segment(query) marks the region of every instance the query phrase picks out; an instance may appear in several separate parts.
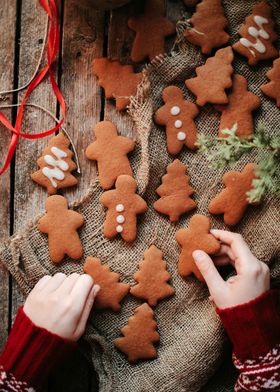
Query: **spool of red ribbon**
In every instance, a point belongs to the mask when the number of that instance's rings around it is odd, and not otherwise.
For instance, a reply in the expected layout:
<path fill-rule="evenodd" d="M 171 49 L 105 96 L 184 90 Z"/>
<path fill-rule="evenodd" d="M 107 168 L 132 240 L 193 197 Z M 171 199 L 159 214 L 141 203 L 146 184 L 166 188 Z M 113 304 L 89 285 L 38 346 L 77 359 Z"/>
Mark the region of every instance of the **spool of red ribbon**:
<path fill-rule="evenodd" d="M 54 77 L 51 66 L 55 60 L 59 50 L 60 36 L 60 25 L 55 0 L 40 0 L 40 4 L 48 15 L 50 23 L 47 42 L 47 64 L 33 80 L 27 89 L 18 110 L 14 127 L 1 111 L 0 113 L 0 122 L 8 129 L 12 132 L 12 136 L 7 155 L 6 160 L 0 171 L 1 176 L 9 166 L 15 151 L 19 138 L 22 137 L 29 139 L 38 139 L 52 134 L 58 130 L 63 123 L 66 111 L 65 101 Z M 27 99 L 32 92 L 42 81 L 49 72 L 52 88 L 61 108 L 61 114 L 62 118 L 56 126 L 48 130 L 33 134 L 21 132 L 21 129 L 25 103 Z"/>

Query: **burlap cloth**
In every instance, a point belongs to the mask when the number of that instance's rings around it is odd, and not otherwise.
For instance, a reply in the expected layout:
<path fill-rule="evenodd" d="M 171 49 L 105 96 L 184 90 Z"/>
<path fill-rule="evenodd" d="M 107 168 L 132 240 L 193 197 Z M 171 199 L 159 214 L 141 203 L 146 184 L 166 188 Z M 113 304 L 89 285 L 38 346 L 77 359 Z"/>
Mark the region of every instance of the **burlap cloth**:
<path fill-rule="evenodd" d="M 102 229 L 105 212 L 99 201 L 101 190 L 97 181 L 91 186 L 87 195 L 72 206 L 84 215 L 86 222 L 80 233 L 85 255 L 97 256 L 114 270 L 120 272 L 122 281 L 133 284 L 132 275 L 136 270 L 146 248 L 153 243 L 162 250 L 169 270 L 172 275 L 172 284 L 176 289 L 176 295 L 160 303 L 154 310 L 161 338 L 158 350 L 158 359 L 151 361 L 144 361 L 132 366 L 113 346 L 113 340 L 120 335 L 120 328 L 125 325 L 134 308 L 142 303 L 128 295 L 124 300 L 121 312 L 117 314 L 107 311 L 95 312 L 88 326 L 82 348 L 92 361 L 99 375 L 100 391 L 138 392 L 143 391 L 183 391 L 192 392 L 200 390 L 214 374 L 226 358 L 230 358 L 228 344 L 220 322 L 208 298 L 207 287 L 193 278 L 184 281 L 177 273 L 178 247 L 175 240 L 175 233 L 178 228 L 187 226 L 190 216 L 185 217 L 177 224 L 171 224 L 167 218 L 156 213 L 151 206 L 157 197 L 155 193 L 167 166 L 172 160 L 166 150 L 166 139 L 164 130 L 156 126 L 152 120 L 153 112 L 162 105 L 161 92 L 166 85 L 175 84 L 184 89 L 185 97 L 194 100 L 184 85 L 184 80 L 194 76 L 196 67 L 205 61 L 197 48 L 180 40 L 185 23 L 178 23 L 178 44 L 170 55 L 158 59 L 147 67 L 145 79 L 131 105 L 130 113 L 135 122 L 136 148 L 131 157 L 134 174 L 139 186 L 139 193 L 148 201 L 149 209 L 139 220 L 137 241 L 129 245 L 120 239 L 110 241 L 103 238 Z M 41 276 L 62 271 L 66 273 L 81 272 L 84 261 L 76 262 L 67 260 L 58 267 L 49 261 L 47 237 L 37 230 L 33 222 L 23 233 L 17 234 L 1 245 L 0 258 L 18 283 L 23 292 L 27 294 Z M 235 229 L 243 235 L 255 255 L 270 265 L 274 278 L 280 275 L 279 247 L 280 229 L 280 219 L 279 202 L 272 195 L 267 195 L 259 207 L 250 207 L 242 221 Z M 178 157 L 188 166 L 192 186 L 196 191 L 195 198 L 199 205 L 196 212 L 207 214 L 207 206 L 210 200 L 223 186 L 219 183 L 223 172 L 210 169 L 204 155 L 198 152 L 192 153 L 184 149 Z M 247 78 L 250 90 L 262 98 L 262 108 L 256 112 L 256 123 L 264 122 L 268 133 L 276 133 L 279 128 L 279 111 L 273 102 L 260 94 L 260 85 L 266 81 L 265 75 L 270 63 L 253 68 L 249 67 L 244 59 L 235 55 L 234 70 Z M 237 29 L 252 8 L 254 1 L 229 1 L 224 1 L 226 15 L 230 21 L 230 32 L 233 42 L 237 41 Z M 204 389 L 206 391 L 233 391 L 235 376 L 228 361 Z M 196 121 L 199 133 L 216 135 L 220 116 L 210 105 L 202 108 Z M 253 154 L 244 157 L 235 165 L 235 169 L 242 169 L 246 163 L 257 158 Z M 276 0 L 272 2 L 275 20 L 280 21 L 280 8 Z M 224 228 L 221 218 L 211 217 L 216 228 Z M 91 354 L 85 341 L 91 345 Z"/>

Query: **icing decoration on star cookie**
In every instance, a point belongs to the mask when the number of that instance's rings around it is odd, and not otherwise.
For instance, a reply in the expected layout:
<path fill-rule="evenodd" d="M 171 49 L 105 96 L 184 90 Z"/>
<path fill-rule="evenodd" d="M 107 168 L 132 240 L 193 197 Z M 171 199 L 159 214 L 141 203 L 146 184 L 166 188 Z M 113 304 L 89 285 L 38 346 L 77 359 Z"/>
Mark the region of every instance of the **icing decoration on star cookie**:
<path fill-rule="evenodd" d="M 211 223 L 209 218 L 205 216 L 200 214 L 195 214 L 190 220 L 188 228 L 181 229 L 176 232 L 176 239 L 178 243 L 182 249 L 181 253 L 179 257 L 178 270 L 180 275 L 185 278 L 193 273 L 199 281 L 205 281 L 193 258 L 192 253 L 196 250 L 202 250 L 211 255 L 217 254 L 220 249 L 220 243 L 210 232 Z"/>
<path fill-rule="evenodd" d="M 278 59 L 274 60 L 272 69 L 269 70 L 266 75 L 267 77 L 270 81 L 267 83 L 261 86 L 261 91 L 266 95 L 276 100 L 276 106 L 280 108 L 280 58 L 276 58 Z"/>
<path fill-rule="evenodd" d="M 86 150 L 86 156 L 88 159 L 97 161 L 100 184 L 103 189 L 109 189 L 113 187 L 116 180 L 119 175 L 126 174 L 132 176 L 132 170 L 127 155 L 130 152 L 134 149 L 135 142 L 129 138 L 118 135 L 116 126 L 111 121 L 100 121 L 94 128 L 95 141 L 88 146 Z"/>
<path fill-rule="evenodd" d="M 104 225 L 104 235 L 106 238 L 113 239 L 118 233 L 126 241 L 130 242 L 136 240 L 137 224 L 137 215 L 146 211 L 147 207 L 146 203 L 136 192 L 137 185 L 135 180 L 131 176 L 125 175 L 120 175 L 115 182 L 116 189 L 107 191 L 102 194 L 100 200 L 104 207 L 108 209 Z M 122 222 L 118 222 L 118 220 L 122 220 Z"/>
<path fill-rule="evenodd" d="M 220 47 L 227 43 L 230 37 L 224 30 L 229 24 L 224 14 L 223 6 L 221 0 L 204 0 L 198 4 L 195 12 L 189 21 L 192 26 L 191 28 L 187 28 L 184 34 L 187 40 L 195 45 L 200 46 L 202 54 L 210 54 L 213 49 Z"/>
<path fill-rule="evenodd" d="M 175 222 L 179 220 L 180 216 L 196 208 L 196 202 L 190 197 L 194 192 L 193 188 L 189 184 L 190 177 L 186 175 L 186 166 L 177 159 L 167 166 L 167 173 L 162 178 L 162 183 L 156 190 L 157 193 L 161 198 L 154 203 L 155 210 L 166 215 L 168 215 L 171 222 Z"/>
<path fill-rule="evenodd" d="M 247 193 L 253 188 L 253 180 L 257 178 L 255 172 L 256 165 L 252 163 L 246 165 L 242 172 L 234 171 L 230 171 L 224 174 L 223 181 L 225 188 L 209 203 L 208 209 L 211 214 L 224 214 L 224 220 L 225 224 L 232 226 L 236 225 L 242 218 L 249 204 Z"/>
<path fill-rule="evenodd" d="M 53 263 L 60 263 L 66 255 L 75 260 L 81 259 L 83 252 L 82 245 L 77 231 L 84 223 L 84 219 L 82 215 L 72 210 L 69 210 L 67 200 L 62 196 L 58 195 L 54 195 L 47 198 L 46 203 L 46 214 L 38 220 L 38 229 L 40 232 L 48 234 L 49 254 Z"/>
<path fill-rule="evenodd" d="M 254 124 L 252 112 L 261 106 L 261 101 L 259 97 L 253 93 L 247 90 L 247 81 L 242 75 L 234 74 L 233 78 L 233 82 L 232 91 L 228 95 L 229 103 L 226 105 L 216 105 L 215 108 L 222 113 L 220 121 L 219 132 L 219 137 L 228 137 L 221 131 L 224 129 L 231 129 L 237 123 L 237 128 L 236 135 L 240 137 L 247 137 L 251 136 L 254 132 Z"/>
<path fill-rule="evenodd" d="M 238 32 L 241 37 L 238 42 L 233 45 L 233 49 L 247 58 L 250 65 L 256 65 L 261 60 L 273 58 L 278 56 L 278 52 L 272 43 L 277 40 L 278 36 L 274 29 L 275 24 L 272 18 L 272 8 L 268 2 L 264 1 L 258 3 L 253 7 L 252 14 L 247 17 L 244 24 L 241 27 Z"/>
<path fill-rule="evenodd" d="M 33 181 L 46 188 L 49 194 L 55 194 L 58 189 L 69 187 L 77 184 L 78 180 L 70 173 L 76 169 L 76 165 L 73 161 L 72 158 L 74 154 L 69 148 L 70 142 L 66 136 L 62 132 L 57 135 L 51 138 L 47 147 L 43 151 L 42 156 L 38 159 L 37 163 L 40 169 L 32 174 L 31 177 Z"/>
<path fill-rule="evenodd" d="M 110 309 L 116 312 L 120 311 L 121 307 L 120 303 L 122 300 L 128 293 L 131 287 L 127 284 L 119 282 L 120 278 L 120 274 L 115 272 L 111 271 L 108 265 L 101 263 L 100 259 L 93 257 L 87 257 L 85 264 L 83 268 L 85 273 L 89 274 L 93 279 L 94 283 L 100 285 L 100 290 L 96 297 L 93 305 L 95 309 Z"/>
<path fill-rule="evenodd" d="M 154 121 L 158 124 L 166 127 L 167 147 L 168 152 L 174 155 L 180 152 L 184 145 L 191 150 L 195 150 L 198 148 L 195 144 L 197 140 L 197 131 L 196 126 L 193 120 L 198 114 L 198 109 L 195 104 L 184 99 L 183 93 L 181 89 L 175 86 L 167 86 L 162 93 L 163 100 L 165 104 L 156 111 L 154 117 Z"/>
<path fill-rule="evenodd" d="M 232 80 L 231 76 L 233 72 L 232 62 L 233 60 L 233 53 L 231 47 L 230 46 L 218 50 L 214 56 L 207 59 L 205 64 L 196 68 L 197 77 L 192 78 L 185 81 L 187 87 L 197 98 L 196 102 L 199 106 L 203 106 L 207 103 L 218 104 L 224 104 L 228 103 L 228 98 L 225 89 L 232 87 Z"/>

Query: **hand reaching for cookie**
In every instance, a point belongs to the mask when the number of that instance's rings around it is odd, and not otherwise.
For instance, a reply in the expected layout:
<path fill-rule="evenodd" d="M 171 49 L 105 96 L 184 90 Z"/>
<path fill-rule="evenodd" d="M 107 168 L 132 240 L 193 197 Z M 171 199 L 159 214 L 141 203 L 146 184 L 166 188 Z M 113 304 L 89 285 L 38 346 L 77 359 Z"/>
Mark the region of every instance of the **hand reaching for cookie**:
<path fill-rule="evenodd" d="M 246 243 L 240 234 L 222 230 L 211 230 L 211 233 L 222 243 L 220 253 L 212 259 L 204 252 L 200 250 L 194 251 L 193 254 L 196 264 L 205 280 L 210 292 L 211 298 L 218 308 L 222 309 L 236 306 L 250 301 L 259 296 L 268 290 L 270 286 L 270 282 L 269 269 L 267 265 L 257 259 L 251 252 Z M 231 263 L 235 269 L 237 274 L 224 281 L 215 266 L 223 266 Z"/>
<path fill-rule="evenodd" d="M 86 323 L 88 318 L 96 296 L 100 288 L 98 285 L 95 285 L 91 277 L 85 274 L 81 275 L 74 273 L 68 276 L 62 273 L 58 273 L 53 276 L 44 276 L 35 286 L 28 296 L 23 309 L 26 314 L 36 326 L 43 328 L 61 337 L 71 341 L 77 341 L 82 335 L 85 329 Z"/>

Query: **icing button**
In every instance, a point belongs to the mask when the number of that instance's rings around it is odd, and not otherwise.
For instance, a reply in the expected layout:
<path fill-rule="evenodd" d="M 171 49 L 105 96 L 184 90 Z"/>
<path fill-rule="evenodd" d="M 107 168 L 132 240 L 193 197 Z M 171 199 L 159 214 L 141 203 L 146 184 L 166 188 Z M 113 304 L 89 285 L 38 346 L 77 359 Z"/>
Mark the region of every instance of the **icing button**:
<path fill-rule="evenodd" d="M 121 233 L 123 231 L 123 227 L 120 225 L 119 225 L 116 227 L 116 231 L 119 233 Z"/>
<path fill-rule="evenodd" d="M 119 223 L 124 223 L 125 219 L 123 215 L 119 215 L 116 217 L 116 221 Z"/>
<path fill-rule="evenodd" d="M 118 204 L 116 207 L 116 211 L 119 212 L 120 212 L 124 211 L 124 205 L 122 204 Z"/>
<path fill-rule="evenodd" d="M 177 137 L 178 140 L 180 141 L 184 141 L 186 138 L 186 133 L 184 132 L 178 132 Z"/>
<path fill-rule="evenodd" d="M 181 128 L 183 124 L 181 120 L 176 120 L 174 124 L 175 126 L 175 128 Z"/>
<path fill-rule="evenodd" d="M 181 112 L 180 107 L 176 106 L 173 106 L 170 111 L 171 115 L 175 116 L 179 114 Z"/>

